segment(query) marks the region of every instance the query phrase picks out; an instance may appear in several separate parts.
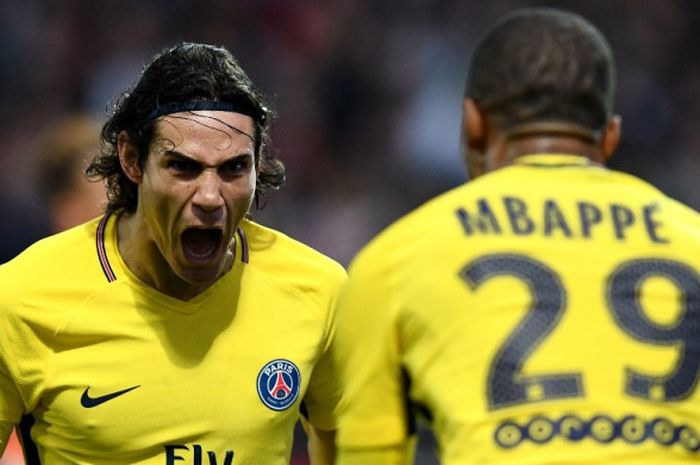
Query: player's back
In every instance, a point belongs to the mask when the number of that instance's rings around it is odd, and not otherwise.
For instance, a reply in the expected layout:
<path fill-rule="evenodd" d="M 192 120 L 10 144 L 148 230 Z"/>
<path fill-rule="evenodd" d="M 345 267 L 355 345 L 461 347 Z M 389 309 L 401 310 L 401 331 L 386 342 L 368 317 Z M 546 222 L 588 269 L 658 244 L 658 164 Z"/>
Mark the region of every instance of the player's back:
<path fill-rule="evenodd" d="M 596 166 L 579 157 L 546 155 L 522 157 L 517 163 L 444 194 L 392 226 L 361 254 L 353 268 L 372 268 L 377 276 L 386 276 L 398 342 L 409 380 L 409 397 L 430 417 L 444 464 L 691 464 L 700 460 L 700 390 L 697 385 L 700 358 L 700 217 L 637 178 Z"/>

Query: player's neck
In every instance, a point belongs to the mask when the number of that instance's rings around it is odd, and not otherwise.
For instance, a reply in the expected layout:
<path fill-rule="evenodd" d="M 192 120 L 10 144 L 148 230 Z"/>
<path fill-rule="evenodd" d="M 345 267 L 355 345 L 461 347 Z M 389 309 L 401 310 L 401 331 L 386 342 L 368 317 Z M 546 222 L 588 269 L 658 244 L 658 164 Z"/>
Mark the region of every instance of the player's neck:
<path fill-rule="evenodd" d="M 198 295 L 209 287 L 208 285 L 195 285 L 182 280 L 172 269 L 161 253 L 149 234 L 147 226 L 138 212 L 133 214 L 122 213 L 117 220 L 117 242 L 119 253 L 130 272 L 145 284 L 166 295 L 183 301 L 187 301 Z"/>
<path fill-rule="evenodd" d="M 538 136 L 534 137 L 524 137 L 511 140 L 506 143 L 504 149 L 504 158 L 511 161 L 521 156 L 535 154 L 567 154 L 576 155 L 588 158 L 595 163 L 604 164 L 605 159 L 599 147 L 594 143 L 577 137 L 557 136 Z"/>

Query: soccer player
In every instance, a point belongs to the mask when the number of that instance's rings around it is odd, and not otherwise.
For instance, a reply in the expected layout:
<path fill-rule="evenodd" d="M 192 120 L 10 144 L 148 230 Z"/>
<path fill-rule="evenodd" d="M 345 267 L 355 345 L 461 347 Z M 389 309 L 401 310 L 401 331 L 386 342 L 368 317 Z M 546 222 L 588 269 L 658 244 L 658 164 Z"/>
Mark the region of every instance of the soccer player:
<path fill-rule="evenodd" d="M 380 233 L 352 262 L 347 289 L 341 294 L 337 319 L 337 355 L 345 397 L 341 404 L 337 442 L 340 465 L 404 464 L 410 460 L 414 416 L 424 416 L 436 435 L 441 463 L 449 465 L 482 464 L 687 464 L 700 461 L 700 216 L 640 179 L 605 168 L 620 139 L 620 117 L 613 115 L 614 63 L 610 48 L 599 31 L 582 17 L 558 10 L 528 9 L 515 11 L 494 25 L 477 46 L 470 64 L 464 104 L 464 133 L 468 171 L 474 180 L 434 199 Z"/>
<path fill-rule="evenodd" d="M 186 42 L 161 52 L 147 65 L 135 87 L 123 95 L 102 131 L 103 150 L 88 167 L 88 174 L 106 180 L 109 199 L 105 216 L 39 242 L 0 269 L 0 451 L 12 427 L 18 424 L 28 463 L 203 465 L 284 464 L 289 462 L 293 428 L 302 412 L 313 464 L 332 463 L 334 419 L 332 414 L 339 396 L 329 365 L 328 349 L 334 334 L 334 304 L 346 272 L 334 261 L 278 232 L 254 223 L 248 214 L 251 204 L 269 189 L 281 186 L 285 169 L 266 149 L 271 113 L 234 57 L 224 48 Z"/>

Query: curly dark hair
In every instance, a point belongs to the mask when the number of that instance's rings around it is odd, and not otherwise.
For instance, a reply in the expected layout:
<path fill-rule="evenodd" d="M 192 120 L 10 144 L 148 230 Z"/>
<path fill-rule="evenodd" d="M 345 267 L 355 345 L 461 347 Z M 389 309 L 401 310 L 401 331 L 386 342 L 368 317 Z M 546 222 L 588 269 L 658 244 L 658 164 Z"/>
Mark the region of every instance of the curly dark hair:
<path fill-rule="evenodd" d="M 602 34 L 588 21 L 573 13 L 548 8 L 529 8 L 516 11 L 502 18 L 481 40 L 471 60 L 465 95 L 474 100 L 479 108 L 507 129 L 524 123 L 547 121 L 566 121 L 594 131 L 601 129 L 611 117 L 615 82 L 615 66 L 611 49 Z"/>
<path fill-rule="evenodd" d="M 92 161 L 85 172 L 90 179 L 105 179 L 108 193 L 107 213 L 122 209 L 128 212 L 135 212 L 137 204 L 137 185 L 127 178 L 120 165 L 117 145 L 119 134 L 124 130 L 138 151 L 139 165 L 143 168 L 154 133 L 157 110 L 168 105 L 196 102 L 219 102 L 245 108 L 255 121 L 255 155 L 259 170 L 255 195 L 255 204 L 259 209 L 262 196 L 271 189 L 277 189 L 283 184 L 285 177 L 284 167 L 269 145 L 269 126 L 274 114 L 232 54 L 222 47 L 196 43 L 182 43 L 158 53 L 145 67 L 139 80 L 132 89 L 124 92 L 116 102 L 112 116 L 104 125 L 101 132 L 101 151 Z"/>

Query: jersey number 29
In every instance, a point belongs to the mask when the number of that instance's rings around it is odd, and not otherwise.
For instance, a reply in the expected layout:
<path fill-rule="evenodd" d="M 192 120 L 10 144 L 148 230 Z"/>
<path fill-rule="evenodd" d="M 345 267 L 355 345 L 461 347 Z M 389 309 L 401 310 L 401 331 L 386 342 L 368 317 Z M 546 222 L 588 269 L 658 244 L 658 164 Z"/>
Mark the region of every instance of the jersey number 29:
<path fill-rule="evenodd" d="M 631 396 L 647 399 L 673 401 L 681 400 L 693 393 L 700 370 L 700 277 L 696 271 L 681 262 L 662 259 L 648 258 L 624 262 L 611 273 L 606 284 L 606 301 L 615 321 L 621 330 L 638 340 L 651 344 L 679 347 L 679 353 L 676 365 L 666 376 L 649 376 L 627 368 L 625 392 Z M 554 329 L 565 311 L 567 298 L 566 292 L 557 274 L 544 263 L 519 254 L 496 254 L 480 257 L 462 269 L 460 275 L 473 290 L 494 277 L 511 276 L 521 280 L 528 286 L 532 299 L 530 308 L 499 349 L 491 365 L 487 383 L 487 396 L 490 409 L 497 409 L 533 401 L 526 394 L 535 386 L 541 391 L 536 401 L 583 396 L 582 374 L 573 372 L 524 377 L 520 373 L 525 361 Z M 649 320 L 641 305 L 640 290 L 645 281 L 652 277 L 664 277 L 679 289 L 680 318 L 673 326 L 662 325 Z"/>

